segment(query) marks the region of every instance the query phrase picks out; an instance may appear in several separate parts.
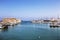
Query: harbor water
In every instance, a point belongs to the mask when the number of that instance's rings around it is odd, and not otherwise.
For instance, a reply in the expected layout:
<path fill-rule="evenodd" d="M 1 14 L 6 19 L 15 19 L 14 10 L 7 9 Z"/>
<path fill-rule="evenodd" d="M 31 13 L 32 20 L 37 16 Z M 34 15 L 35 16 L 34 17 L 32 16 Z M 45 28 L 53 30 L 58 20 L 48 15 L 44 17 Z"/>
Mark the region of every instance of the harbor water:
<path fill-rule="evenodd" d="M 25 21 L 19 24 L 14 26 L 10 26 L 6 28 L 2 29 L 0 29 L 0 40 L 60 40 L 60 28 L 58 27 L 50 27 L 49 24 L 44 24 L 46 23 L 42 24 L 43 23 L 39 24 L 34 24 L 28 21 Z"/>

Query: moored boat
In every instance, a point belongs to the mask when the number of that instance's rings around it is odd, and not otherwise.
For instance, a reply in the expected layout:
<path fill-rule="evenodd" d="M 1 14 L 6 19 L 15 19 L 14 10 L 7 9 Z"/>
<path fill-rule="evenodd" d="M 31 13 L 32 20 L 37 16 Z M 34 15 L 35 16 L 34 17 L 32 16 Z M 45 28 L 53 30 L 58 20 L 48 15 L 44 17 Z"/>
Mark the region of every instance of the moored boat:
<path fill-rule="evenodd" d="M 3 28 L 1 23 L 0 25 L 0 29 Z"/>
<path fill-rule="evenodd" d="M 60 27 L 60 23 L 56 22 L 57 23 L 50 23 L 50 27 Z"/>

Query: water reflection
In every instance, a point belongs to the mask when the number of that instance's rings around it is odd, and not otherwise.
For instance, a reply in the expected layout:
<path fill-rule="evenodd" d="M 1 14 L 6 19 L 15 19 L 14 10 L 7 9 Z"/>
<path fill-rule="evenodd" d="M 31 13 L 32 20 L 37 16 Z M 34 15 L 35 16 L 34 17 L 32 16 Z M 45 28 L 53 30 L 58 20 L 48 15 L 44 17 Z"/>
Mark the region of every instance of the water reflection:
<path fill-rule="evenodd" d="M 50 26 L 50 28 L 60 28 L 60 26 Z"/>
<path fill-rule="evenodd" d="M 3 27 L 5 28 L 0 29 L 0 32 L 5 32 L 9 30 L 11 28 L 13 28 L 18 25 L 17 23 L 17 25 L 7 26 Z"/>
<path fill-rule="evenodd" d="M 8 31 L 8 27 L 6 27 L 2 29 L 3 32 Z"/>
<path fill-rule="evenodd" d="M 1 33 L 2 32 L 8 31 L 8 25 L 7 27 L 0 29 Z"/>

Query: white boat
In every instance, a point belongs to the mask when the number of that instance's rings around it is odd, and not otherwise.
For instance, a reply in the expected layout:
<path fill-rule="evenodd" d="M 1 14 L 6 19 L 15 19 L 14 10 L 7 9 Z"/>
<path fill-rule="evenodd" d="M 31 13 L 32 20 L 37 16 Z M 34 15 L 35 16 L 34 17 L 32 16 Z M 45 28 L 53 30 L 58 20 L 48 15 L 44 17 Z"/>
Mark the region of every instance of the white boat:
<path fill-rule="evenodd" d="M 1 23 L 0 25 L 0 29 L 3 28 Z"/>
<path fill-rule="evenodd" d="M 0 26 L 0 30 L 2 28 L 4 28 Z"/>
<path fill-rule="evenodd" d="M 51 23 L 50 26 L 59 27 L 60 27 L 60 23 L 56 22 L 57 23 Z"/>

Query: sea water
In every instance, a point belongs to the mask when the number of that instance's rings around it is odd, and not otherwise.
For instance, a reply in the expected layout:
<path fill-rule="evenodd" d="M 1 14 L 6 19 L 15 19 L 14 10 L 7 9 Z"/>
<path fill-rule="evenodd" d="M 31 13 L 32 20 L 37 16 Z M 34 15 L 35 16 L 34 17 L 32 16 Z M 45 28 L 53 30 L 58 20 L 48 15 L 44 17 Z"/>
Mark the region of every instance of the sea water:
<path fill-rule="evenodd" d="M 48 24 L 44 24 L 46 23 L 42 24 L 42 23 L 38 24 L 34 24 L 28 21 L 25 21 L 19 24 L 14 26 L 10 26 L 6 28 L 2 29 L 0 29 L 0 40 L 60 40 L 60 28 L 58 27 L 59 28 L 55 27 L 50 27 L 50 25 Z"/>

